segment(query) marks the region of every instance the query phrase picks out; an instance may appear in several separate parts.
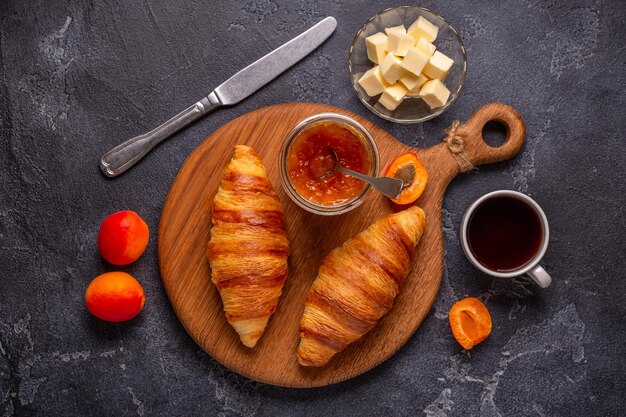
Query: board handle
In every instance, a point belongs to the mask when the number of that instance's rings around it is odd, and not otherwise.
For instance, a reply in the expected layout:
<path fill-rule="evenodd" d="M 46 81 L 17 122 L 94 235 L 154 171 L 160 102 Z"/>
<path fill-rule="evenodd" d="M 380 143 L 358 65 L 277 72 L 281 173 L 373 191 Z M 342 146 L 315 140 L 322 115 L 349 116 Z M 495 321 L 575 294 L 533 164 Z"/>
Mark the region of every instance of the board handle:
<path fill-rule="evenodd" d="M 524 142 L 525 134 L 525 124 L 522 118 L 514 108 L 505 104 L 493 102 L 485 105 L 478 109 L 467 122 L 458 126 L 454 124 L 448 131 L 448 136 L 445 140 L 450 150 L 456 158 L 460 171 L 467 171 L 475 166 L 507 160 L 515 156 L 520 150 Z M 492 121 L 499 122 L 506 128 L 506 137 L 503 144 L 498 147 L 493 147 L 487 144 L 484 140 L 482 132 L 486 124 Z"/>

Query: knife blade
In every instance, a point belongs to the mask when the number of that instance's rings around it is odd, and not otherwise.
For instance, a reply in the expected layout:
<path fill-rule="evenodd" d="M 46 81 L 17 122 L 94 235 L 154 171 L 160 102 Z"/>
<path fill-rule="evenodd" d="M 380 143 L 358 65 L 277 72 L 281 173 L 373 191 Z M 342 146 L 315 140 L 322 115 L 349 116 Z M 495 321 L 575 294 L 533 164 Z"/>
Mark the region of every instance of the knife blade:
<path fill-rule="evenodd" d="M 217 108 L 238 103 L 268 83 L 309 54 L 325 41 L 335 30 L 337 23 L 333 17 L 327 17 L 306 31 L 239 71 L 212 91 L 206 96 L 151 131 L 137 136 L 124 142 L 107 152 L 100 158 L 99 165 L 101 172 L 108 177 L 115 177 L 123 173 L 136 163 L 158 144 L 186 126 Z"/>
<path fill-rule="evenodd" d="M 237 103 L 250 95 L 281 74 L 290 67 L 306 56 L 315 49 L 332 34 L 336 27 L 337 23 L 333 17 L 327 17 L 311 28 L 238 72 L 214 90 L 218 98 L 223 105 L 229 105 Z"/>

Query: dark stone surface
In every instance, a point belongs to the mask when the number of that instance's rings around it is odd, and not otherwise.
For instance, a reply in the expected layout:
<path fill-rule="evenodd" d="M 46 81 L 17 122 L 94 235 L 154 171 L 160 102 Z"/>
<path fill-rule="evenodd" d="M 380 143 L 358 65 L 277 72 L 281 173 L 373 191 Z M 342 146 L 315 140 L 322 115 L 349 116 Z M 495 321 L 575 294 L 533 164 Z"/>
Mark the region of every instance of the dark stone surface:
<path fill-rule="evenodd" d="M 469 76 L 460 100 L 443 116 L 418 126 L 395 125 L 377 118 L 359 103 L 348 82 L 346 57 L 354 33 L 367 18 L 394 2 L 285 0 L 219 1 L 34 1 L 5 0 L 0 3 L 0 416 L 138 415 L 143 416 L 204 415 L 233 416 L 326 415 L 522 416 L 623 415 L 626 404 L 626 343 L 624 169 L 626 4 L 621 0 L 423 2 L 451 21 L 463 36 L 469 54 Z M 369 118 L 411 145 L 430 146 L 442 139 L 442 130 L 456 118 L 467 119 L 478 106 L 497 99 L 517 107 L 528 123 L 527 143 L 518 158 L 455 179 L 445 198 L 443 224 L 447 249 L 446 267 L 438 299 L 422 327 L 396 356 L 372 371 L 350 381 L 321 389 L 295 390 L 267 386 L 235 375 L 204 354 L 184 331 L 171 308 L 160 281 L 156 255 L 156 235 L 160 211 L 170 185 L 183 161 L 201 140 L 224 123 L 250 110 L 285 101 L 316 101 L 345 107 Z M 543 207 L 551 223 L 551 242 L 544 264 L 555 280 L 549 289 L 489 279 L 466 262 L 458 243 L 458 228 L 464 209 L 481 194 L 504 187 L 531 194 Z M 125 139 L 148 130 L 201 97 L 241 67 L 281 44 L 326 15 L 336 16 L 340 26 L 330 40 L 301 63 L 236 107 L 221 109 L 161 145 L 140 164 L 115 181 L 104 178 L 96 168 L 99 155 Z M 139 318 L 125 324 L 111 325 L 91 317 L 84 307 L 84 290 L 93 277 L 112 268 L 102 261 L 96 249 L 97 226 L 108 213 L 126 208 L 143 215 L 152 232 L 149 248 L 140 260 L 127 268 L 144 286 L 149 300 Z M 485 300 L 495 321 L 492 336 L 469 355 L 464 353 L 450 335 L 446 314 L 453 302 L 469 294 Z"/>

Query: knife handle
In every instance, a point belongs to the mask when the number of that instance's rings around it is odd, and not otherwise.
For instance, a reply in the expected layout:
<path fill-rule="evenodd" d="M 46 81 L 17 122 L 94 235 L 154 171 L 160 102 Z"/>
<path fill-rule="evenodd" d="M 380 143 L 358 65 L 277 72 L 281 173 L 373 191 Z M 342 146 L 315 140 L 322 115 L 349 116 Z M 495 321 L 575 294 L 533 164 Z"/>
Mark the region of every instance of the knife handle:
<path fill-rule="evenodd" d="M 121 174 L 131 167 L 143 157 L 158 144 L 194 121 L 222 105 L 214 91 L 208 95 L 154 129 L 146 133 L 137 136 L 126 141 L 107 152 L 101 158 L 99 164 L 101 171 L 108 177 L 115 177 Z"/>

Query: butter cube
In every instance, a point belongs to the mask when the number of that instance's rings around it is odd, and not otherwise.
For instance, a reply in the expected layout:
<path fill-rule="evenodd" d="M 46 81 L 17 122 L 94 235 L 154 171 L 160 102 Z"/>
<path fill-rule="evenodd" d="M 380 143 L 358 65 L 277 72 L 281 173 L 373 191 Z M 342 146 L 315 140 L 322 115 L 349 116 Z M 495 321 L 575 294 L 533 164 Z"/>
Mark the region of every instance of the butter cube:
<path fill-rule="evenodd" d="M 387 83 L 392 84 L 405 74 L 405 70 L 402 66 L 402 60 L 393 54 L 389 52 L 381 62 L 380 65 L 381 72 L 384 79 Z"/>
<path fill-rule="evenodd" d="M 430 59 L 424 68 L 423 73 L 427 76 L 432 79 L 438 79 L 443 80 L 448 73 L 454 62 L 453 60 L 440 52 L 436 51 Z"/>
<path fill-rule="evenodd" d="M 430 57 L 432 56 L 436 49 L 436 46 L 429 42 L 423 38 L 421 38 L 416 42 L 416 47 L 421 50 L 425 53 Z"/>
<path fill-rule="evenodd" d="M 415 44 L 415 39 L 411 36 L 398 30 L 399 31 L 392 31 L 388 36 L 388 45 L 387 50 L 391 53 L 398 56 L 405 56 L 410 47 L 413 47 Z"/>
<path fill-rule="evenodd" d="M 366 72 L 363 75 L 358 81 L 359 85 L 366 91 L 367 95 L 371 97 L 382 93 L 388 85 L 383 78 L 381 73 L 380 66 L 377 65 Z"/>
<path fill-rule="evenodd" d="M 391 32 L 398 31 L 405 34 L 407 33 L 405 27 L 402 25 L 401 25 L 393 27 L 385 28 L 385 32 L 387 36 L 389 36 Z"/>
<path fill-rule="evenodd" d="M 424 84 L 428 81 L 430 81 L 430 79 L 422 74 L 420 77 L 423 77 L 415 88 L 411 90 L 407 93 L 407 97 L 419 97 L 419 94 L 423 85 Z"/>
<path fill-rule="evenodd" d="M 386 35 L 381 32 L 379 32 L 366 38 L 367 55 L 370 60 L 371 61 L 377 64 L 384 58 L 387 50 L 387 45 L 388 39 Z"/>
<path fill-rule="evenodd" d="M 405 87 L 398 83 L 396 83 L 386 88 L 380 98 L 378 102 L 389 110 L 394 111 L 402 102 L 408 91 Z"/>
<path fill-rule="evenodd" d="M 418 95 L 422 85 L 429 80 L 426 76 L 422 74 L 419 77 L 411 73 L 407 73 L 402 77 L 400 78 L 399 82 L 403 84 L 408 90 L 407 96 L 416 96 Z"/>
<path fill-rule="evenodd" d="M 447 101 L 449 97 L 450 92 L 442 82 L 438 79 L 432 79 L 434 80 L 427 81 L 422 87 L 420 91 L 419 96 L 432 108 L 440 107 L 444 105 Z"/>
<path fill-rule="evenodd" d="M 410 47 L 402 63 L 402 67 L 408 71 L 418 76 L 421 74 L 425 66 L 429 61 L 429 56 L 425 53 L 419 49 L 415 47 Z"/>
<path fill-rule="evenodd" d="M 420 16 L 409 28 L 407 31 L 408 34 L 414 37 L 417 42 L 420 38 L 424 38 L 427 42 L 432 42 L 436 39 L 438 32 L 438 27 L 433 24 L 424 18 L 425 17 Z"/>

